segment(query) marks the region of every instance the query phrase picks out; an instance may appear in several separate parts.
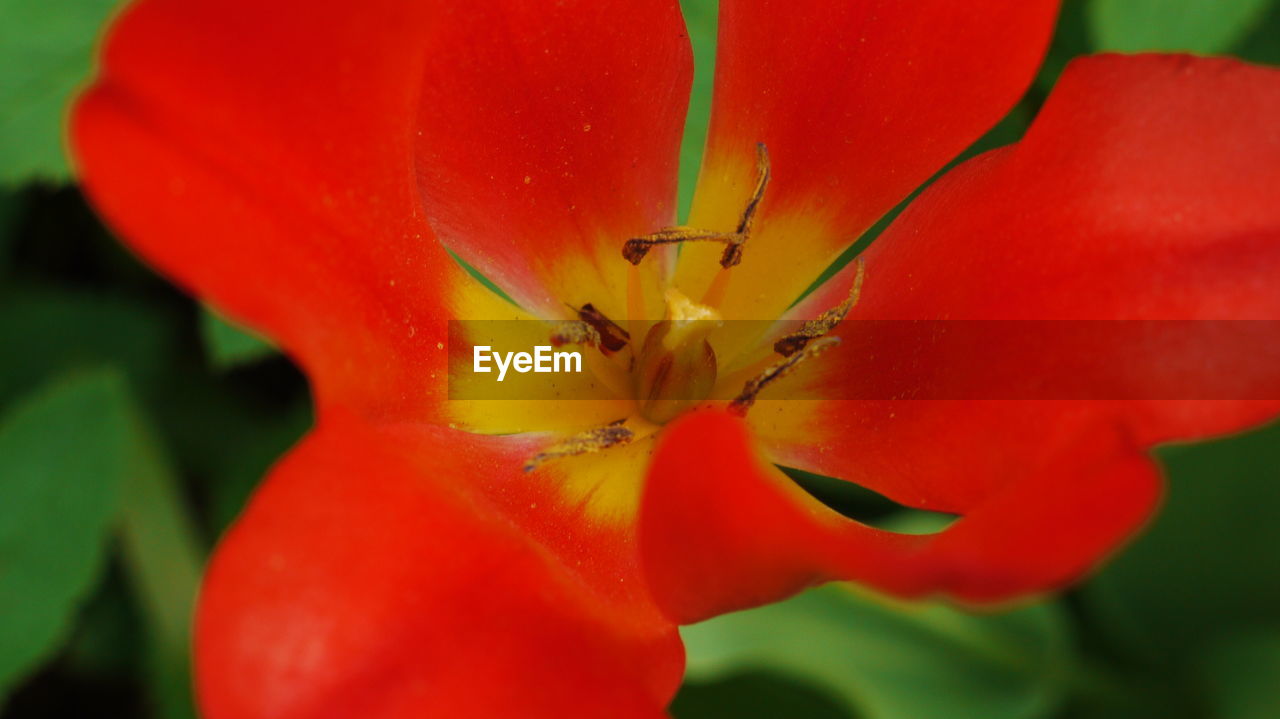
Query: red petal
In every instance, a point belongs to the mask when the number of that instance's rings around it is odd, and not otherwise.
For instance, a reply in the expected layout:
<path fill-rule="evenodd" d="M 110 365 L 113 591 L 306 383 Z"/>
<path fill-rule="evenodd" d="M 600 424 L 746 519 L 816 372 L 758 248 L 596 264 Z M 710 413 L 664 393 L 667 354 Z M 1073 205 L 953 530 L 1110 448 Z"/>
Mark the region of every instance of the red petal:
<path fill-rule="evenodd" d="M 206 579 L 197 620 L 197 666 L 202 708 L 209 719 L 312 719 L 322 717 L 518 716 L 525 717 L 614 716 L 657 718 L 678 685 L 683 661 L 675 629 L 639 605 L 622 603 L 590 588 L 567 566 L 530 541 L 482 500 L 465 493 L 473 474 L 496 461 L 493 451 L 451 435 L 447 453 L 441 444 L 414 444 L 332 417 L 279 466 L 220 548 Z"/>
<path fill-rule="evenodd" d="M 755 455 L 739 422 L 712 414 L 671 428 L 658 451 L 641 512 L 644 561 L 658 599 L 681 621 L 775 598 L 811 582 L 834 578 L 857 579 L 903 595 L 940 590 L 970 600 L 995 600 L 1059 587 L 1086 570 L 1138 528 L 1156 502 L 1158 483 L 1145 451 L 1161 440 L 1194 438 L 1240 429 L 1280 413 L 1278 401 L 812 401 L 765 400 L 753 407 L 747 419 L 768 447 L 768 460 L 852 479 L 910 506 L 954 512 L 964 517 L 934 539 L 910 539 L 879 532 L 839 517 L 802 493 Z M 1273 195 L 1280 182 L 1280 72 L 1222 60 L 1112 56 L 1080 61 L 1070 68 L 1024 142 L 969 162 L 928 190 L 866 254 L 867 277 L 856 319 L 1280 319 L 1280 207 Z M 1212 382 L 1223 361 L 1258 347 L 1252 343 L 1196 345 L 1170 355 L 1115 357 L 1124 366 L 1184 372 L 1189 387 Z M 798 371 L 796 381 L 845 397 L 875 363 L 856 350 L 858 324 L 840 328 L 849 341 Z M 872 348 L 882 366 L 930 362 L 942 367 L 979 363 L 999 374 L 1001 363 L 1028 361 L 994 346 L 985 354 L 897 356 L 893 345 Z M 1044 357 L 1070 357 L 1079 347 L 1063 342 L 1041 348 Z M 731 493 L 745 496 L 740 514 L 713 511 Z M 708 465 L 714 447 L 726 448 L 715 466 Z"/>
<path fill-rule="evenodd" d="M 619 251 L 626 236 L 670 221 L 675 161 L 689 72 L 687 43 L 674 3 L 663 0 L 629 5 L 505 3 L 482 10 L 403 0 L 345 3 L 144 0 L 131 6 L 112 29 L 99 78 L 74 109 L 72 139 L 85 189 L 107 219 L 145 259 L 204 298 L 276 339 L 306 366 L 322 398 L 425 415 L 445 386 L 421 378 L 444 375 L 443 322 L 458 313 L 480 319 L 468 280 L 433 237 L 422 203 L 474 261 L 491 269 L 533 306 L 559 313 L 539 283 L 577 282 L 592 298 L 560 292 L 562 300 L 606 302 L 626 281 L 601 281 L 583 247 L 607 248 L 612 267 L 628 271 Z M 489 221 L 510 231 L 494 234 Z"/>
<path fill-rule="evenodd" d="M 1229 60 L 1154 55 L 1130 57 L 1111 55 L 1082 59 L 1070 65 L 1023 142 L 967 162 L 923 194 L 866 253 L 868 276 L 858 316 L 863 318 L 1046 319 L 1280 319 L 1280 286 L 1272 281 L 1280 264 L 1280 203 L 1275 202 L 1275 188 L 1280 185 L 1280 71 Z"/>
<path fill-rule="evenodd" d="M 1057 0 L 989 0 L 982 2 L 867 0 L 730 0 L 722 1 L 714 105 L 706 155 L 691 218 L 693 226 L 732 230 L 754 182 L 754 145 L 765 142 L 772 160 L 773 175 L 742 263 L 733 269 L 726 303 L 736 319 L 768 319 L 777 316 L 863 231 L 977 138 L 1011 108 L 1032 79 L 1049 40 L 1058 6 Z M 698 297 L 717 269 L 719 246 L 689 246 L 681 257 L 680 280 L 690 296 Z"/>
<path fill-rule="evenodd" d="M 861 302 L 851 316 L 863 319 L 1279 319 L 1280 310 L 1280 206 L 1273 191 L 1280 186 L 1280 72 L 1231 61 L 1162 56 L 1106 56 L 1079 61 L 1069 68 L 1027 137 L 1017 145 L 963 164 L 924 193 L 866 253 L 867 277 Z M 780 401 L 773 412 L 752 413 L 752 420 L 781 462 L 866 483 L 903 503 L 964 512 L 983 498 L 1004 467 L 1022 461 L 983 437 L 1006 437 L 1008 446 L 1035 446 L 1034 427 L 1060 423 L 1053 411 L 998 409 L 991 403 L 833 403 L 816 411 Z M 1181 347 L 1176 354 L 1133 354 L 1134 343 L 1118 343 L 1110 356 L 1086 357 L 1065 331 L 1057 343 L 1046 342 L 1034 357 L 994 347 L 987 353 L 895 355 L 891 346 L 873 347 L 882 366 L 927 363 L 1015 376 L 1026 363 L 1114 365 L 1130 370 L 1132 387 L 1149 378 L 1168 388 L 1172 376 L 1189 389 L 1223 384 L 1223 366 L 1276 384 L 1276 337 L 1268 347 L 1249 337 Z M 1258 401 L 1147 401 L 1070 407 L 1103 422 L 1124 422 L 1138 447 L 1238 430 L 1276 415 L 1280 406 L 1264 392 Z M 867 381 L 870 358 L 844 347 L 814 362 L 805 381 L 830 384 Z M 857 347 L 857 324 L 840 328 Z M 953 452 L 971 446 L 964 464 L 953 461 Z M 853 395 L 836 387 L 829 396 Z"/>
<path fill-rule="evenodd" d="M 941 592 L 970 601 L 990 601 L 1059 587 L 1075 578 L 1132 532 L 1149 515 L 1158 495 L 1158 480 L 1152 463 L 1131 449 L 1115 431 L 1102 430 L 1051 445 L 1047 441 L 1037 463 L 1023 467 L 1025 476 L 993 492 L 982 505 L 940 534 L 917 536 L 878 530 L 840 516 L 806 494 L 756 452 L 745 422 L 726 413 L 706 410 L 681 419 L 667 430 L 651 468 L 641 515 L 641 543 L 646 572 L 654 598 L 673 620 L 684 623 L 780 599 L 810 585 L 835 579 L 856 580 L 904 597 Z"/>
<path fill-rule="evenodd" d="M 580 305 L 590 302 L 614 319 L 626 316 L 626 289 L 630 268 L 621 255 L 625 240 L 674 223 L 678 154 L 692 76 L 692 54 L 675 0 L 534 2 L 509 1 L 466 5 L 434 26 L 427 41 L 436 55 L 426 67 L 419 100 L 417 162 L 426 211 L 440 238 L 528 307 L 551 317 L 565 314 L 564 302 Z M 651 317 L 661 316 L 661 296 L 651 291 Z M 655 275 L 660 263 L 650 261 L 642 269 Z"/>
<path fill-rule="evenodd" d="M 868 279 L 857 317 L 978 319 L 1280 319 L 1280 205 L 1274 198 L 1280 183 L 1280 72 L 1233 61 L 1171 56 L 1103 56 L 1079 61 L 1069 67 L 1027 137 L 1015 147 L 975 159 L 932 188 L 867 252 Z M 1142 442 L 1237 430 L 1266 416 L 1264 406 L 1215 403 L 1161 403 L 1140 408 Z M 1208 369 L 1215 354 L 1231 353 L 1231 346 L 1205 346 L 1186 351 L 1201 354 Z"/>
<path fill-rule="evenodd" d="M 423 28 L 436 19 L 429 4 L 408 2 L 326 3 L 146 0 L 131 5 L 111 30 L 97 83 L 79 100 L 73 116 L 72 142 L 85 189 L 110 223 L 150 262 L 195 293 L 278 340 L 305 364 L 323 398 L 359 393 L 367 401 L 387 401 L 427 387 L 397 357 L 429 357 L 442 333 L 448 289 L 459 281 L 457 269 L 432 237 L 419 209 L 411 162 L 417 82 L 424 54 Z"/>

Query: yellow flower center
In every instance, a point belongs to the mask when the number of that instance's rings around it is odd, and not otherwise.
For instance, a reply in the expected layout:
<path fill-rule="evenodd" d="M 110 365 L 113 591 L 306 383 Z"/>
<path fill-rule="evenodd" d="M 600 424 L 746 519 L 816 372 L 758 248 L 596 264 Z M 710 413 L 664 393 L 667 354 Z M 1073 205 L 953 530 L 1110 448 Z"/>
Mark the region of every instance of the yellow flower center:
<path fill-rule="evenodd" d="M 715 352 L 708 340 L 710 333 L 720 325 L 720 315 L 713 308 L 695 303 L 674 288 L 666 290 L 667 316 L 649 330 L 638 355 L 632 373 L 639 414 L 650 421 L 660 424 L 670 421 L 709 396 L 715 387 L 717 365 Z"/>
<path fill-rule="evenodd" d="M 792 326 L 764 321 L 725 322 L 720 311 L 731 276 L 751 247 L 751 239 L 771 175 L 767 148 L 758 145 L 756 177 L 736 222 L 720 230 L 688 226 L 667 227 L 623 241 L 619 259 L 631 264 L 623 303 L 594 300 L 570 305 L 572 318 L 548 323 L 534 318 L 494 325 L 520 335 L 488 334 L 484 321 L 467 328 L 470 344 L 518 347 L 548 343 L 557 348 L 581 350 L 580 374 L 507 377 L 509 395 L 498 403 L 479 398 L 456 401 L 455 414 L 467 429 L 498 435 L 544 437 L 526 457 L 523 470 L 560 483 L 567 498 L 593 517 L 629 517 L 635 511 L 643 473 L 663 425 L 700 406 L 717 406 L 747 416 L 761 392 L 841 342 L 829 334 L 856 303 L 863 276 L 860 263 L 848 298 L 815 318 Z M 651 253 L 650 263 L 670 260 L 656 249 L 687 243 L 722 245 L 715 278 L 692 298 L 672 285 L 659 290 L 657 268 L 639 267 Z M 665 302 L 661 320 L 652 321 L 654 293 L 661 291 Z"/>

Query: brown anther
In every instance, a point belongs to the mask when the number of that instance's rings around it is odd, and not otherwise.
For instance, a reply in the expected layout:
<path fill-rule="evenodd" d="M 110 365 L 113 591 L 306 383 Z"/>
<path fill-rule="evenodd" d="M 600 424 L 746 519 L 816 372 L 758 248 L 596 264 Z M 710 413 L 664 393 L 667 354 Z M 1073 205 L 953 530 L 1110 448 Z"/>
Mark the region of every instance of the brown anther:
<path fill-rule="evenodd" d="M 556 323 L 549 341 L 553 346 L 558 347 L 568 344 L 585 345 L 597 347 L 606 355 L 616 352 L 628 344 L 630 336 L 627 331 L 609 319 L 589 303 L 574 311 L 579 315 L 579 320 L 568 320 Z"/>
<path fill-rule="evenodd" d="M 558 348 L 565 345 L 579 345 L 600 346 L 602 342 L 600 334 L 587 322 L 580 320 L 570 320 L 556 323 L 550 338 L 551 345 Z"/>
<path fill-rule="evenodd" d="M 814 319 L 804 322 L 798 330 L 779 339 L 773 346 L 774 351 L 784 357 L 788 357 L 803 349 L 812 341 L 825 335 L 838 325 L 858 302 L 865 275 L 865 263 L 860 259 L 856 261 L 856 274 L 848 297 L 836 307 L 829 309 Z"/>
<path fill-rule="evenodd" d="M 764 388 L 788 374 L 801 362 L 816 356 L 841 343 L 840 337 L 823 337 L 810 342 L 806 346 L 764 370 L 761 374 L 745 383 L 743 390 L 728 406 L 729 412 L 743 417 L 755 402 L 758 395 Z"/>
<path fill-rule="evenodd" d="M 722 266 L 728 267 L 740 261 L 741 251 L 736 252 L 737 259 L 725 265 L 734 249 L 742 244 L 743 239 L 734 233 L 713 232 L 685 226 L 676 226 L 661 229 L 653 233 L 641 237 L 628 239 L 624 244 L 622 252 L 624 258 L 634 265 L 638 265 L 652 248 L 660 245 L 702 241 L 724 242 L 727 246 L 721 261 Z"/>
<path fill-rule="evenodd" d="M 622 424 L 626 420 L 619 420 L 611 424 L 586 431 L 568 438 L 543 450 L 528 460 L 522 468 L 526 473 L 532 471 L 545 462 L 560 458 L 594 453 L 617 446 L 628 444 L 634 437 L 634 433 Z"/>
<path fill-rule="evenodd" d="M 622 249 L 622 256 L 633 265 L 638 265 L 654 246 L 702 241 L 720 242 L 726 245 L 720 261 L 722 268 L 729 268 L 741 263 L 744 246 L 749 237 L 755 216 L 771 176 L 769 155 L 765 143 L 757 143 L 757 178 L 755 186 L 734 232 L 717 232 L 685 226 L 666 227 L 650 234 L 626 240 Z"/>
<path fill-rule="evenodd" d="M 594 307 L 591 303 L 587 303 L 577 310 L 578 315 L 580 320 L 586 323 L 595 330 L 599 337 L 599 346 L 610 352 L 617 352 L 628 344 L 630 339 L 630 333 L 611 320 Z"/>

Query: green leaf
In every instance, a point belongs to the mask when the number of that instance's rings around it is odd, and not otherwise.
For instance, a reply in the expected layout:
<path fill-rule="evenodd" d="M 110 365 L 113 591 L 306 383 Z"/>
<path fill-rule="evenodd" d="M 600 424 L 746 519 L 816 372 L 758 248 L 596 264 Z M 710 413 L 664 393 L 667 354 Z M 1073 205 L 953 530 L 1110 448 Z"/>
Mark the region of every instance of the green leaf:
<path fill-rule="evenodd" d="M 1280 538 L 1280 496 L 1276 483 L 1276 467 L 1280 466 L 1280 423 L 1251 433 L 1209 443 L 1166 447 L 1158 453 L 1166 462 L 1169 474 L 1167 496 L 1152 526 L 1082 589 L 1083 597 L 1114 645 L 1136 658 L 1158 665 L 1172 665 L 1187 661 L 1215 637 L 1261 623 L 1280 622 Z"/>
<path fill-rule="evenodd" d="M 93 49 L 101 28 L 118 0 L 60 0 L 53 6 L 46 0 L 0 0 L 0 73 L 0 146 L 0 183 L 17 184 L 33 180 L 66 181 L 70 170 L 63 149 L 63 131 L 70 99 L 89 74 Z"/>
<path fill-rule="evenodd" d="M 1280 679 L 1280 625 L 1227 637 L 1217 642 L 1206 651 L 1202 664 L 1202 678 L 1203 688 L 1215 719 L 1274 719 L 1280 716 L 1280 694 L 1277 683 Z"/>
<path fill-rule="evenodd" d="M 694 74 L 692 90 L 680 155 L 678 203 L 679 217 L 683 220 L 687 217 L 691 206 L 705 144 L 710 116 L 718 17 L 718 0 L 680 0 L 694 55 Z"/>
<path fill-rule="evenodd" d="M 108 372 L 73 375 L 44 388 L 14 405 L 0 420 L 0 695 L 34 668 L 60 644 L 79 605 L 100 572 L 109 525 L 117 506 L 119 486 L 130 469 L 130 409 L 121 377 Z"/>
<path fill-rule="evenodd" d="M 0 334 L 10 351 L 0 352 L 0 406 L 57 373 L 88 366 L 109 366 L 121 368 L 127 373 L 133 388 L 145 387 L 153 383 L 175 352 L 171 318 L 156 307 L 92 294 L 23 288 L 0 295 Z"/>
<path fill-rule="evenodd" d="M 833 586 L 809 592 L 783 603 L 721 617 L 681 630 L 688 649 L 688 675 L 695 680 L 713 679 L 746 669 L 769 670 L 804 681 L 819 683 L 849 708 L 870 719 L 995 719 L 1042 716 L 1060 702 L 1073 660 L 1065 618 L 1055 604 L 1041 604 L 1002 614 L 973 615 L 939 602 L 902 602 L 858 592 L 846 586 Z"/>
<path fill-rule="evenodd" d="M 1064 0 L 1052 40 L 1033 86 L 1035 92 L 1047 94 L 1052 90 L 1061 74 L 1069 62 L 1080 56 L 1091 53 L 1091 45 L 1086 17 L 1086 0 Z"/>
<path fill-rule="evenodd" d="M 763 672 L 750 672 L 711 682 L 684 683 L 670 707 L 670 712 L 675 719 L 701 719 L 727 717 L 735 719 L 775 719 L 779 717 L 802 717 L 806 719 L 849 719 L 851 715 L 838 701 L 801 683 Z"/>
<path fill-rule="evenodd" d="M 195 715 L 189 680 L 190 627 L 204 552 L 180 493 L 176 478 L 162 456 L 151 431 L 139 425 L 132 446 L 136 449 L 134 469 L 123 485 L 120 531 L 125 564 L 148 625 L 150 645 L 149 661 L 152 695 L 163 716 L 172 719 L 194 719 Z"/>
<path fill-rule="evenodd" d="M 1247 61 L 1258 63 L 1274 65 L 1280 65 L 1280 9 L 1280 5 L 1273 2 L 1271 10 L 1251 33 L 1234 49 L 1233 54 Z"/>
<path fill-rule="evenodd" d="M 127 680 L 135 674 L 141 665 L 144 648 L 144 632 L 139 610 L 126 583 L 120 563 L 116 562 L 108 566 L 106 573 L 80 612 L 73 634 L 64 646 L 59 658 L 60 666 L 72 674 L 99 683 Z"/>
<path fill-rule="evenodd" d="M 1208 54 L 1224 52 L 1232 48 L 1260 22 L 1270 5 L 1270 0 L 1092 0 L 1086 11 L 1095 49 L 1128 52 L 1151 51 L 1186 51 Z"/>
<path fill-rule="evenodd" d="M 17 193 L 6 191 L 0 187 L 0 281 L 4 277 L 12 263 L 12 255 L 14 242 L 16 238 L 14 226 L 18 217 L 19 205 L 19 197 Z"/>
<path fill-rule="evenodd" d="M 446 251 L 453 260 L 470 276 L 486 288 L 507 302 L 516 306 L 520 305 L 513 299 L 501 288 L 477 269 L 452 250 L 446 247 Z"/>
<path fill-rule="evenodd" d="M 224 319 L 207 307 L 201 314 L 201 333 L 210 362 L 215 369 L 225 370 L 264 359 L 277 353 L 275 346 L 267 340 Z"/>

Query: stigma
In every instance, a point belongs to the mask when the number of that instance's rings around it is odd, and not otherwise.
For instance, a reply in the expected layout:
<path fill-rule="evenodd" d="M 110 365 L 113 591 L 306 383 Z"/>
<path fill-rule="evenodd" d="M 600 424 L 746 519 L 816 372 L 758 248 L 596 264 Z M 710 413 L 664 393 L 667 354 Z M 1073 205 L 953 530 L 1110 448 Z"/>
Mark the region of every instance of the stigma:
<path fill-rule="evenodd" d="M 672 287 L 665 292 L 666 310 L 664 319 L 654 324 L 647 334 L 638 354 L 633 374 L 639 415 L 659 425 L 667 422 L 706 399 L 715 387 L 717 371 L 716 355 L 708 339 L 711 332 L 722 324 L 720 315 L 715 309 L 694 302 Z"/>

